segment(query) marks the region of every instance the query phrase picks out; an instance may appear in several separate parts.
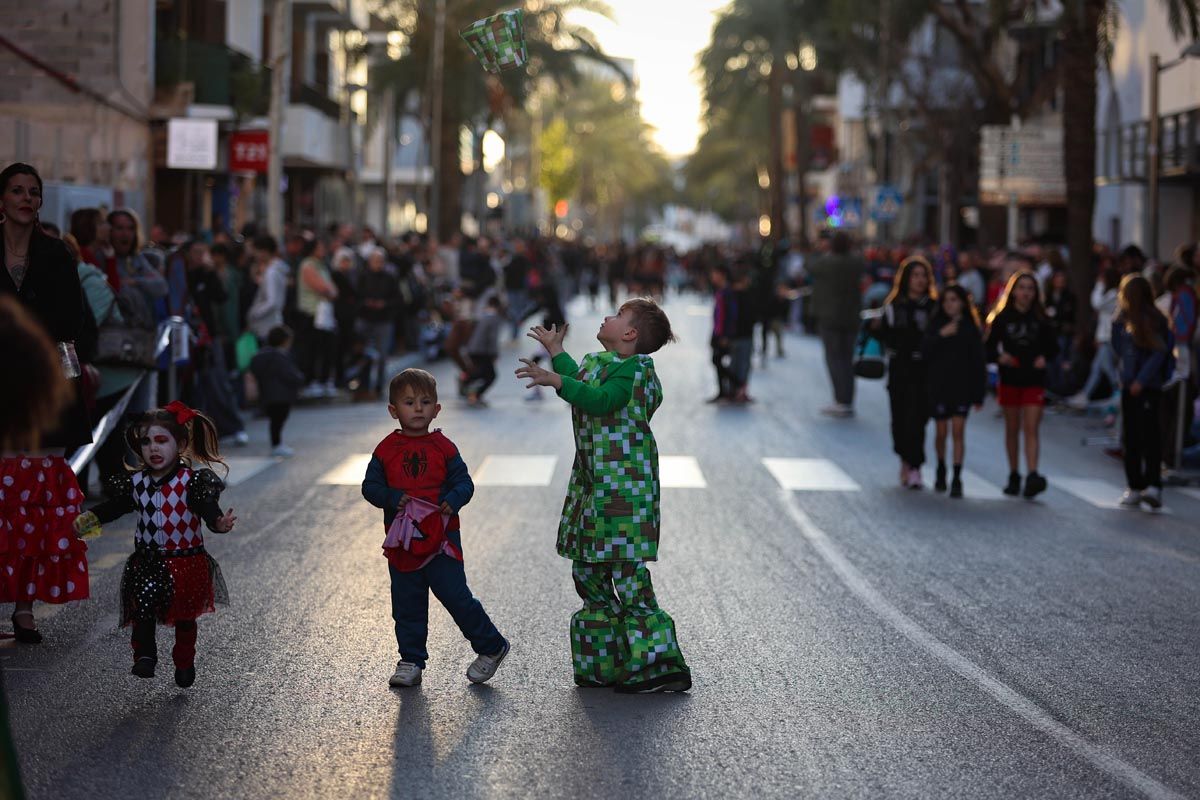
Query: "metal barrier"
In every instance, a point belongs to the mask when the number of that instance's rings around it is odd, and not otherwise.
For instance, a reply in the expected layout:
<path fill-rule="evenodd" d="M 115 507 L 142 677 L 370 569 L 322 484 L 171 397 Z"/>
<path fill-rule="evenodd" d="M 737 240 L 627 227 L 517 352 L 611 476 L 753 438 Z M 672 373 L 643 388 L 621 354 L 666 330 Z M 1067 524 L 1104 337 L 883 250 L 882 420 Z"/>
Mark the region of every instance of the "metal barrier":
<path fill-rule="evenodd" d="M 92 459 L 99 448 L 113 431 L 122 417 L 132 397 L 143 381 L 149 381 L 151 398 L 157 394 L 158 370 L 144 370 L 125 391 L 120 399 L 98 422 L 92 431 L 92 442 L 76 450 L 69 460 L 72 471 L 78 474 Z M 154 355 L 159 358 L 170 347 L 171 355 L 168 371 L 169 397 L 176 397 L 178 389 L 177 376 L 177 363 L 189 357 L 189 329 L 183 317 L 174 316 L 161 323 L 159 327 L 159 336 Z"/>

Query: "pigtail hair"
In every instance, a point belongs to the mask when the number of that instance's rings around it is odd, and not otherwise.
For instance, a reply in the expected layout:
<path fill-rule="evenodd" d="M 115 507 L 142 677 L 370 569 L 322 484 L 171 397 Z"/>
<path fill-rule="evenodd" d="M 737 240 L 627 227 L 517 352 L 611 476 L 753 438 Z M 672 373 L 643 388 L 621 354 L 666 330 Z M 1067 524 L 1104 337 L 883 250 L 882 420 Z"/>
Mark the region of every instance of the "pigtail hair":
<path fill-rule="evenodd" d="M 223 477 L 227 477 L 229 473 L 229 466 L 219 453 L 219 435 L 215 422 L 205 414 L 197 412 L 194 418 L 189 422 L 190 434 L 190 450 L 195 459 L 211 466 L 218 464 L 224 467 L 225 473 Z"/>

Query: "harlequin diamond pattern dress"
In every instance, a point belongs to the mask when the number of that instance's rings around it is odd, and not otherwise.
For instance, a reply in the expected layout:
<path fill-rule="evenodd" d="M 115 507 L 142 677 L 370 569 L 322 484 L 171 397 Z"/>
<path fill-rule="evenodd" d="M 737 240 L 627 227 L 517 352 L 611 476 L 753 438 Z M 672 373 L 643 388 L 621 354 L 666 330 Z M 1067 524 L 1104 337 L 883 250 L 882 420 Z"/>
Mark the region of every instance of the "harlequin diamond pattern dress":
<path fill-rule="evenodd" d="M 0 458 L 0 602 L 42 601 L 57 604 L 89 598 L 89 583 L 86 543 L 78 539 L 73 529 L 73 522 L 80 512 L 83 495 L 71 468 L 61 456 Z"/>

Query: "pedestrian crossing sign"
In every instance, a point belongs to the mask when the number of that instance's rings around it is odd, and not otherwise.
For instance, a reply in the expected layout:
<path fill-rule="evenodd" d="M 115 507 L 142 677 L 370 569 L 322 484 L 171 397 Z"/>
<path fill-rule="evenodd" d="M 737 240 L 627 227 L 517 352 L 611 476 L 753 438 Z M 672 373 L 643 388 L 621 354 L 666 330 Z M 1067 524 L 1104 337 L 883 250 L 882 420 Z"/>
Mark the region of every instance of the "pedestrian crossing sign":
<path fill-rule="evenodd" d="M 872 218 L 878 222 L 891 222 L 897 218 L 903 205 L 903 196 L 899 190 L 892 186 L 880 186 L 876 195 L 872 210 Z"/>

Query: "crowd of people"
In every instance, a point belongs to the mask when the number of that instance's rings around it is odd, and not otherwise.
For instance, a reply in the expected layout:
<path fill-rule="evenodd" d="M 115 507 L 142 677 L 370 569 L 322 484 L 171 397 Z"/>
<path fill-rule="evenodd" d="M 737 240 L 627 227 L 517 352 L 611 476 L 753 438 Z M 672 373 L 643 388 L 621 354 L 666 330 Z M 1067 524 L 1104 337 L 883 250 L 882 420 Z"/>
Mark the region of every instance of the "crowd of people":
<path fill-rule="evenodd" d="M 1120 446 L 1112 450 L 1125 461 L 1128 488 L 1119 501 L 1126 507 L 1161 508 L 1163 469 L 1181 467 L 1186 449 L 1195 446 L 1197 310 L 1196 278 L 1200 270 L 1200 248 L 1195 242 L 1180 246 L 1169 260 L 1153 261 L 1133 244 L 1117 252 L 1098 245 L 1092 255 L 1094 286 L 1085 300 L 1075 296 L 1062 249 L 1037 244 L 985 252 L 932 247 L 856 249 L 849 234 L 822 235 L 812 251 L 783 242 L 764 242 L 759 249 L 734 252 L 711 246 L 681 259 L 688 284 L 702 283 L 714 293 L 712 351 L 718 389 L 712 403 L 752 403 L 747 387 L 755 351 L 767 362 L 770 338 L 776 337 L 777 356 L 784 356 L 779 333 L 786 326 L 821 336 L 834 399 L 821 413 L 834 418 L 853 417 L 856 378 L 887 378 L 893 438 L 901 485 L 921 489 L 928 420 L 935 420 L 936 489 L 960 497 L 965 423 L 971 409 L 979 409 L 988 393 L 995 392 L 1004 421 L 1010 474 L 1004 493 L 1034 498 L 1049 486 L 1039 470 L 1041 421 L 1048 405 L 1079 412 L 1097 407 L 1120 433 Z M 954 441 L 948 463 L 947 439 Z"/>

